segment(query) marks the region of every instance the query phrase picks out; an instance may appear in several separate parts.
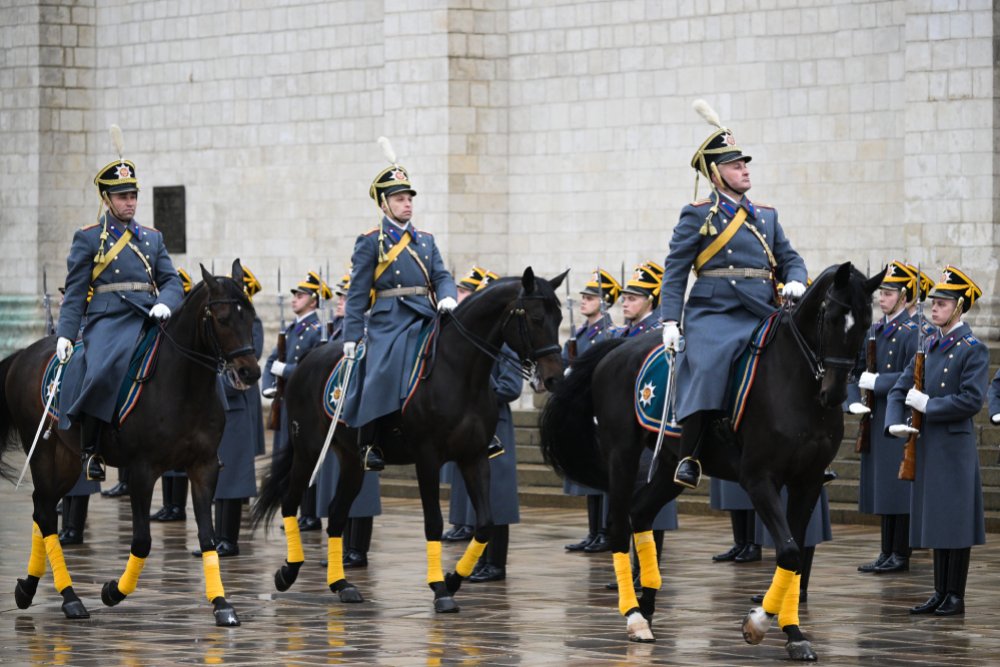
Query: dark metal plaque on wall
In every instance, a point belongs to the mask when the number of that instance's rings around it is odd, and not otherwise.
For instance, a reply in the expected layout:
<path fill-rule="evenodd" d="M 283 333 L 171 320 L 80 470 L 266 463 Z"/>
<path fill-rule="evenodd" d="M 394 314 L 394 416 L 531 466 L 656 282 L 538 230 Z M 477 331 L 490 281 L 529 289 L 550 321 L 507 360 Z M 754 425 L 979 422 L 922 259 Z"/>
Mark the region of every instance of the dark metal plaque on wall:
<path fill-rule="evenodd" d="M 161 232 L 168 252 L 173 254 L 186 253 L 186 225 L 185 186 L 162 186 L 153 188 L 153 226 Z"/>

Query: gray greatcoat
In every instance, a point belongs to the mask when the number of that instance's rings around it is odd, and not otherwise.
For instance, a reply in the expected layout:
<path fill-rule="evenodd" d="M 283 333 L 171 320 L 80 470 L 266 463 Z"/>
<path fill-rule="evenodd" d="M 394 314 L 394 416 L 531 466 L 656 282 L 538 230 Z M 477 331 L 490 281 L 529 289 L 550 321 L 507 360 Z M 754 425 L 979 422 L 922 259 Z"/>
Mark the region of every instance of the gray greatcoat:
<path fill-rule="evenodd" d="M 364 338 L 366 349 L 348 388 L 343 415 L 347 425 L 358 428 L 380 417 L 400 410 L 406 395 L 409 372 L 414 361 L 421 328 L 435 316 L 435 303 L 429 295 L 377 296 L 380 291 L 404 288 L 433 288 L 435 299 L 456 298 L 457 290 L 451 274 L 446 270 L 432 235 L 407 225 L 404 231 L 384 218 L 381 224 L 385 229 L 385 253 L 402 240 L 402 234 L 412 235 L 410 243 L 376 281 L 374 277 L 379 258 L 379 232 L 378 227 L 358 237 L 352 256 L 352 273 L 346 301 L 343 331 L 344 341 L 357 342 Z M 372 289 L 376 291 L 376 300 L 368 311 Z M 364 314 L 368 310 L 367 331 Z"/>
<path fill-rule="evenodd" d="M 318 312 L 314 310 L 286 328 L 286 355 L 285 368 L 282 376 L 287 384 L 298 364 L 308 351 L 322 342 L 322 327 L 319 317 Z M 280 427 L 274 434 L 272 456 L 286 446 L 288 441 L 288 410 L 283 406 L 281 412 Z M 278 350 L 274 348 L 268 358 L 264 368 L 261 383 L 262 390 L 276 387 L 277 379 L 271 372 L 271 367 L 277 359 Z"/>
<path fill-rule="evenodd" d="M 989 413 L 991 417 L 994 415 L 1000 414 L 1000 370 L 998 370 L 992 381 L 989 392 Z"/>
<path fill-rule="evenodd" d="M 710 485 L 710 505 L 712 509 L 725 511 L 746 510 L 751 510 L 755 509 L 749 496 L 739 483 L 733 481 L 711 478 Z"/>
<path fill-rule="evenodd" d="M 226 411 L 226 422 L 217 453 L 222 465 L 219 473 L 214 500 L 250 498 L 257 495 L 254 461 L 255 455 L 264 438 L 263 425 L 260 407 L 261 399 L 259 389 L 254 385 L 243 391 L 236 389 L 223 380 Z M 264 333 L 261 320 L 255 316 L 253 324 L 253 343 L 255 356 L 259 359 L 263 353 Z"/>
<path fill-rule="evenodd" d="M 91 275 L 100 246 L 103 224 L 106 220 L 109 236 L 104 245 L 105 253 L 125 231 L 126 226 L 106 212 L 100 224 L 82 228 L 75 233 L 67 261 L 68 271 L 65 284 L 65 292 L 56 332 L 59 337 L 76 340 L 85 316 L 82 333 L 83 347 L 73 355 L 63 374 L 59 396 L 60 428 L 67 429 L 85 413 L 107 423 L 112 423 L 118 394 L 150 309 L 154 304 L 163 303 L 172 311 L 178 309 L 183 297 L 181 280 L 170 259 L 160 232 L 140 225 L 133 219 L 126 227 L 134 234 L 129 246 L 125 246 L 92 284 Z M 115 283 L 156 284 L 159 294 L 125 289 L 94 294 L 88 303 L 88 290 Z M 150 266 L 151 274 L 137 254 L 142 254 Z"/>
<path fill-rule="evenodd" d="M 903 441 L 885 434 L 885 416 L 889 392 L 916 351 L 919 328 L 905 312 L 889 322 L 885 322 L 884 318 L 872 325 L 872 332 L 876 339 L 876 366 L 878 374 L 874 390 L 875 401 L 871 415 L 871 438 L 869 451 L 861 454 L 858 510 L 864 513 L 882 515 L 908 514 L 910 510 L 910 495 L 912 483 L 898 479 L 898 472 L 903 453 Z"/>
<path fill-rule="evenodd" d="M 915 548 L 960 549 L 985 543 L 984 505 L 977 447 L 973 418 L 982 408 L 988 380 L 989 348 L 975 337 L 967 324 L 962 323 L 946 335 L 927 341 L 923 392 L 929 395 L 920 436 L 916 442 L 916 466 L 910 506 L 910 544 Z M 905 423 L 911 411 L 905 404 L 906 393 L 914 385 L 912 359 L 889 393 L 885 427 Z"/>
<path fill-rule="evenodd" d="M 823 542 L 832 540 L 832 528 L 829 511 L 829 503 L 826 488 L 823 487 L 807 525 L 803 547 L 814 547 Z M 769 532 L 765 527 L 758 512 L 755 523 L 755 543 L 759 544 L 770 549 L 775 547 L 774 541 Z M 787 489 L 783 487 L 781 491 L 781 502 L 787 506 Z"/>
<path fill-rule="evenodd" d="M 775 309 L 775 288 L 770 279 L 702 276 L 696 279 L 685 304 L 684 297 L 690 272 L 698 254 L 712 243 L 715 237 L 701 235 L 700 230 L 717 195 L 713 194 L 711 198 L 685 206 L 674 229 L 669 252 L 665 260 L 661 292 L 661 320 L 682 322 L 687 348 L 678 356 L 677 397 L 677 417 L 682 420 L 698 410 L 724 410 L 732 366 L 747 344 L 757 324 Z M 804 262 L 785 237 L 775 209 L 764 205 L 754 205 L 744 196 L 739 204 L 749 210 L 746 222 L 758 230 L 770 247 L 777 263 L 775 280 L 807 282 L 807 274 Z M 702 271 L 718 269 L 770 269 L 768 258 L 758 238 L 747 229 L 741 228 L 726 245 L 702 267 Z M 733 216 L 722 206 L 711 222 L 721 234 Z"/>

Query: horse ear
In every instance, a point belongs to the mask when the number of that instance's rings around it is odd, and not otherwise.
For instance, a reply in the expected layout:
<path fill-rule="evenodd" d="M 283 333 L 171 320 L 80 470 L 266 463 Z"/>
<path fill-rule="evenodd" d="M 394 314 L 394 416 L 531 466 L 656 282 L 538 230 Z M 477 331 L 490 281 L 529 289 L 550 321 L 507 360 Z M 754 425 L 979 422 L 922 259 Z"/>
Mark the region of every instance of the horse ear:
<path fill-rule="evenodd" d="M 866 293 L 871 294 L 882 284 L 888 267 L 886 267 L 879 273 L 866 280 L 864 285 Z"/>
<path fill-rule="evenodd" d="M 236 258 L 233 263 L 231 273 L 233 279 L 239 286 L 243 287 L 244 276 L 242 267 L 239 258 Z"/>
<path fill-rule="evenodd" d="M 527 266 L 522 276 L 522 286 L 525 294 L 529 294 L 533 292 L 535 288 L 535 278 L 532 267 Z"/>
<path fill-rule="evenodd" d="M 853 267 L 850 262 L 845 262 L 838 267 L 834 278 L 834 286 L 838 289 L 846 289 L 849 285 Z"/>
<path fill-rule="evenodd" d="M 555 290 L 559 288 L 569 273 L 569 269 L 568 269 L 549 281 L 551 287 Z"/>
<path fill-rule="evenodd" d="M 203 264 L 199 264 L 202 274 L 203 281 L 208 285 L 211 290 L 217 288 L 217 282 L 214 276 L 205 268 Z"/>

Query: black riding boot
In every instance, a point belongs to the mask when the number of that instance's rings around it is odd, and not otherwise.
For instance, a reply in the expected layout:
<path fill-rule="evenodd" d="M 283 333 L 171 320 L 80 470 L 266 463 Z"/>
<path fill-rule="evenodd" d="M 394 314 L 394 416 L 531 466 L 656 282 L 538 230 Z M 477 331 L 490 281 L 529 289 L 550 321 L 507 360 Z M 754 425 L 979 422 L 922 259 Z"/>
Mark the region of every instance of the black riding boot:
<path fill-rule="evenodd" d="M 361 427 L 358 431 L 358 442 L 360 457 L 365 471 L 382 471 L 385 467 L 385 462 L 382 457 L 381 451 L 376 444 L 377 422 L 373 421 Z"/>
<path fill-rule="evenodd" d="M 579 543 L 567 544 L 564 548 L 568 551 L 582 551 L 593 542 L 600 530 L 602 509 L 602 496 L 598 494 L 586 496 L 587 501 L 588 523 L 588 534 Z"/>
<path fill-rule="evenodd" d="M 705 433 L 714 415 L 713 411 L 698 411 L 687 417 L 682 423 L 682 432 L 679 445 L 679 454 L 681 458 L 674 474 L 674 483 L 687 488 L 696 488 L 700 482 L 701 474 L 701 466 L 698 458 L 704 439 Z"/>
<path fill-rule="evenodd" d="M 724 562 L 733 561 L 744 549 L 748 543 L 747 530 L 747 524 L 745 514 L 749 511 L 743 510 L 731 510 L 730 514 L 733 536 L 734 545 L 727 551 L 713 556 L 712 560 L 716 562 Z"/>
<path fill-rule="evenodd" d="M 479 583 L 505 580 L 506 576 L 506 566 L 509 542 L 509 525 L 494 525 L 493 532 L 485 551 L 473 573 L 468 578 L 469 582 Z"/>
<path fill-rule="evenodd" d="M 939 607 L 946 597 L 948 586 L 948 579 L 950 555 L 951 550 L 945 549 L 933 549 L 934 593 L 927 601 L 910 609 L 910 614 L 932 614 Z"/>
<path fill-rule="evenodd" d="M 172 477 L 161 476 L 160 481 L 163 504 L 160 510 L 150 516 L 151 521 L 167 521 L 169 516 L 173 510 L 173 486 Z"/>
<path fill-rule="evenodd" d="M 909 528 L 909 514 L 892 515 L 890 540 L 891 546 L 891 556 L 881 565 L 873 570 L 877 574 L 909 571 L 909 558 L 911 553 L 908 536 Z"/>
<path fill-rule="evenodd" d="M 68 497 L 64 500 L 71 501 L 67 512 L 64 506 L 64 532 L 58 537 L 61 545 L 69 545 L 82 544 L 84 540 L 84 530 L 88 511 L 90 495 Z"/>
<path fill-rule="evenodd" d="M 344 532 L 345 542 L 343 552 L 343 567 L 368 567 L 367 554 L 370 548 L 373 530 L 373 517 L 362 517 L 360 518 L 348 519 Z"/>
<path fill-rule="evenodd" d="M 872 561 L 858 566 L 857 571 L 865 573 L 870 573 L 885 564 L 890 557 L 892 553 L 895 519 L 895 515 L 881 515 L 881 545 L 880 552 L 876 559 Z"/>
<path fill-rule="evenodd" d="M 315 485 L 307 489 L 303 493 L 300 508 L 300 517 L 298 521 L 300 531 L 307 531 L 320 530 L 323 524 L 317 515 L 317 491 Z"/>
<path fill-rule="evenodd" d="M 762 556 L 761 545 L 757 543 L 755 538 L 756 520 L 756 514 L 754 510 L 743 510 L 741 513 L 745 519 L 746 544 L 743 550 L 734 557 L 734 562 L 739 563 L 756 562 L 762 560 Z"/>
<path fill-rule="evenodd" d="M 86 479 L 93 481 L 105 481 L 106 477 L 103 458 L 99 455 L 99 446 L 102 421 L 94 417 L 84 414 L 81 425 L 81 457 Z"/>
<path fill-rule="evenodd" d="M 933 611 L 936 616 L 948 616 L 964 614 L 964 598 L 971 553 L 971 548 L 949 549 L 946 588 L 946 596 L 939 606 Z"/>

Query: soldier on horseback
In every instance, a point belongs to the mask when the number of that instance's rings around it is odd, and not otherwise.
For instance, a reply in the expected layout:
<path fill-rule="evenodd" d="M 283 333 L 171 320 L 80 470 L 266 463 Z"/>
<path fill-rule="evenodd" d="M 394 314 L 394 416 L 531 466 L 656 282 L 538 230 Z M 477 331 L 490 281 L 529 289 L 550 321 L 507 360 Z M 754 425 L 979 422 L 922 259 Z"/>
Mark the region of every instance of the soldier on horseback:
<path fill-rule="evenodd" d="M 694 154 L 690 166 L 711 182 L 711 196 L 684 207 L 673 233 L 663 275 L 661 297 L 661 318 L 663 322 L 663 343 L 669 348 L 677 349 L 681 337 L 682 315 L 687 348 L 678 355 L 678 381 L 677 416 L 681 421 L 680 460 L 673 480 L 679 485 L 694 489 L 700 481 L 701 468 L 698 456 L 706 432 L 721 420 L 733 362 L 746 346 L 758 322 L 777 308 L 777 282 L 783 282 L 782 297 L 797 298 L 804 294 L 807 275 L 805 264 L 786 238 L 773 207 L 753 203 L 745 196 L 751 186 L 748 164 L 752 158 L 741 151 L 731 133 L 704 101 L 699 100 L 694 107 L 716 129 Z M 685 305 L 684 297 L 691 268 L 698 276 Z"/>
<path fill-rule="evenodd" d="M 120 387 L 128 370 L 133 352 L 150 319 L 166 321 L 183 299 L 181 281 L 170 259 L 161 232 L 139 225 L 135 219 L 139 189 L 134 162 L 122 158 L 121 130 L 113 125 L 112 135 L 119 157 L 101 169 L 94 178 L 105 212 L 99 216 L 97 224 L 82 228 L 75 233 L 67 260 L 66 288 L 57 328 L 57 356 L 62 364 L 70 361 L 82 319 L 87 318 L 82 333 L 83 347 L 66 369 L 60 394 L 60 429 L 69 429 L 73 423 L 81 423 L 81 451 L 87 478 L 100 481 L 105 479 L 103 461 L 98 451 L 102 427 L 112 424 Z"/>
<path fill-rule="evenodd" d="M 376 444 L 397 429 L 383 420 L 399 414 L 406 391 L 408 363 L 412 363 L 421 329 L 435 316 L 435 311 L 450 311 L 457 306 L 455 281 L 445 267 L 432 234 L 416 230 L 411 221 L 415 191 L 404 168 L 398 164 L 388 140 L 383 137 L 379 140 L 390 166 L 377 173 L 368 193 L 379 208 L 382 216 L 376 227 L 358 237 L 352 255 L 352 273 L 345 306 L 344 333 L 344 354 L 349 360 L 360 356 L 356 377 L 349 385 L 344 410 L 344 420 L 351 426 L 359 429 L 358 441 L 365 470 L 383 470 L 385 463 Z M 357 347 L 364 340 L 364 354 Z M 370 314 L 366 326 L 365 311 Z"/>

